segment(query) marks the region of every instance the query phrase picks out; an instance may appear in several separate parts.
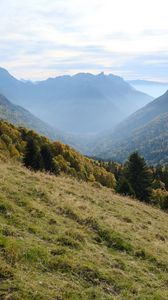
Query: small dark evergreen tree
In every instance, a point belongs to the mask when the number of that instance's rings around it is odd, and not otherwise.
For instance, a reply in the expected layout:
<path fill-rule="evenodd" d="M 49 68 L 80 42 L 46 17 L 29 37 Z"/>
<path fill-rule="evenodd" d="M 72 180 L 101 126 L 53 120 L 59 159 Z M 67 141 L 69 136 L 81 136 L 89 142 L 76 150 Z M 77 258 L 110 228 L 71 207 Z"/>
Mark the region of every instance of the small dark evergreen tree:
<path fill-rule="evenodd" d="M 47 171 L 48 171 L 52 172 L 54 167 L 53 164 L 53 154 L 51 148 L 49 144 L 45 144 L 41 146 L 41 150 L 40 153 L 42 158 L 42 162 L 43 168 Z"/>
<path fill-rule="evenodd" d="M 35 139 L 29 139 L 26 146 L 25 151 L 24 157 L 23 158 L 23 162 L 25 166 L 34 170 L 38 170 L 41 169 L 41 160 L 40 149 L 38 143 Z"/>
<path fill-rule="evenodd" d="M 154 173 L 154 178 L 163 181 L 161 182 L 165 182 L 164 183 L 167 191 L 168 189 L 168 166 L 164 165 L 166 166 L 162 165 L 164 166 L 157 166 Z"/>
<path fill-rule="evenodd" d="M 138 152 L 133 152 L 130 156 L 127 163 L 126 164 L 126 175 L 129 182 L 131 186 L 135 193 L 135 195 L 139 200 L 147 202 L 150 202 L 151 192 L 152 177 L 150 172 L 144 159 L 144 158 L 139 155 Z"/>
<path fill-rule="evenodd" d="M 124 177 L 121 177 L 118 182 L 117 184 L 116 191 L 121 194 L 124 195 L 136 196 L 135 195 L 135 193 L 131 185 L 128 180 Z"/>

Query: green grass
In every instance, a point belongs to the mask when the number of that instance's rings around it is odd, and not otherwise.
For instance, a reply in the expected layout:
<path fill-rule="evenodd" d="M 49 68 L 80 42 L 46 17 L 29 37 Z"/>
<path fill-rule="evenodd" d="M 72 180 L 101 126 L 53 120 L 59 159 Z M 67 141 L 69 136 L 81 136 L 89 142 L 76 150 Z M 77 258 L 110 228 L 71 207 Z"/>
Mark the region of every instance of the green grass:
<path fill-rule="evenodd" d="M 115 299 L 120 300 L 157 300 L 168 299 L 168 218 L 167 214 L 157 209 L 134 200 L 114 194 L 112 190 L 92 184 L 61 176 L 57 177 L 42 173 L 34 173 L 24 168 L 19 163 L 0 161 L 0 168 L 0 295 L 0 299 L 21 300 L 62 300 L 66 299 L 75 300 L 90 300 L 94 299 L 103 300 Z"/>

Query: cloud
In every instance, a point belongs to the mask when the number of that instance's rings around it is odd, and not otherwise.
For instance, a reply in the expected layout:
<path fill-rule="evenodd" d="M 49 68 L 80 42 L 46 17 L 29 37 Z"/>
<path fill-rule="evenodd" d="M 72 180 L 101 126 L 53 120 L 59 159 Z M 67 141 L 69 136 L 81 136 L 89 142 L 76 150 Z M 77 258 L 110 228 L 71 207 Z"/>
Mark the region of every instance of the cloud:
<path fill-rule="evenodd" d="M 116 72 L 127 77 L 155 77 L 158 71 L 158 77 L 168 81 L 168 74 L 166 70 L 168 59 L 166 52 L 168 52 L 168 46 L 167 42 L 168 34 L 167 11 L 168 5 L 167 0 L 151 1 L 141 0 L 84 0 L 1 0 L 0 21 L 0 65 L 4 66 L 17 77 L 34 79 L 38 79 L 65 73 L 70 74 L 81 71 L 95 72 L 99 71 Z"/>

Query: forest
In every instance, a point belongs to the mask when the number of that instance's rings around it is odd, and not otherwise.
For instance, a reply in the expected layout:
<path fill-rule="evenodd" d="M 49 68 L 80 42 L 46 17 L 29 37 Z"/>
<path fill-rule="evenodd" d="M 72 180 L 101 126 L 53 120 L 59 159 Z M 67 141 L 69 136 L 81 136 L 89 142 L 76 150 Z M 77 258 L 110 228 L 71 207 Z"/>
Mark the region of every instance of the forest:
<path fill-rule="evenodd" d="M 85 157 L 78 152 L 74 150 L 69 146 L 63 144 L 58 141 L 53 142 L 43 136 L 41 136 L 35 132 L 22 127 L 17 128 L 15 126 L 3 121 L 0 121 L 0 146 L 1 156 L 4 157 L 16 159 L 23 163 L 27 167 L 35 171 L 44 171 L 49 172 L 55 175 L 63 174 L 71 176 L 76 178 L 80 180 L 88 181 L 105 186 L 109 187 L 114 189 L 116 185 L 116 181 L 114 175 L 106 170 L 100 163 L 92 159 Z"/>
<path fill-rule="evenodd" d="M 57 176 L 57 175 L 62 174 L 74 177 L 79 180 L 87 181 L 97 185 L 102 185 L 112 189 L 117 193 L 127 196 L 130 196 L 144 202 L 157 206 L 162 209 L 167 210 L 168 208 L 168 165 L 148 166 L 145 159 L 138 154 L 138 152 L 133 152 L 128 159 L 125 164 L 119 164 L 112 161 L 107 162 L 99 160 L 95 160 L 84 156 L 70 147 L 61 143 L 58 141 L 52 142 L 44 136 L 41 136 L 35 132 L 22 127 L 18 128 L 6 122 L 2 121 L 0 123 L 0 143 L 1 157 L 4 159 L 12 158 L 19 161 L 28 168 L 37 171 L 45 171 Z"/>

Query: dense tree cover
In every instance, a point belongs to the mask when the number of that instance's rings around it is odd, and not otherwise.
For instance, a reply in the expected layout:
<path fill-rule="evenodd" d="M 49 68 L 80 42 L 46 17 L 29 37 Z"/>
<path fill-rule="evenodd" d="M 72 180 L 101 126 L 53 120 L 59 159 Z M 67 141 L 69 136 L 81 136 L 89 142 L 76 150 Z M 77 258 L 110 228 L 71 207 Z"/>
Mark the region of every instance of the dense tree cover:
<path fill-rule="evenodd" d="M 118 180 L 117 184 L 116 191 L 121 194 L 123 195 L 136 196 L 135 193 L 135 192 L 132 187 L 130 183 L 127 179 L 127 178 L 123 176 Z"/>
<path fill-rule="evenodd" d="M 26 129 L 22 127 L 18 128 L 4 121 L 0 121 L 0 147 L 1 155 L 5 154 L 4 157 L 13 157 L 23 162 L 25 166 L 36 171 L 39 170 L 43 170 L 47 171 L 56 175 L 60 173 L 64 173 L 82 180 L 93 182 L 98 182 L 102 185 L 112 188 L 115 188 L 116 184 L 116 180 L 114 174 L 108 171 L 99 163 L 93 160 L 83 156 L 78 152 L 74 150 L 70 147 L 59 142 L 53 142 L 49 141 L 46 137 L 38 135 L 38 134 L 31 130 Z"/>
<path fill-rule="evenodd" d="M 164 165 L 154 166 L 148 166 L 143 158 L 136 152 L 132 153 L 125 164 L 119 164 L 111 161 L 107 162 L 98 160 L 97 161 L 83 156 L 72 148 L 57 141 L 53 142 L 49 141 L 46 137 L 39 135 L 33 131 L 23 128 L 18 128 L 4 121 L 0 121 L 0 158 L 7 159 L 10 157 L 21 161 L 27 167 L 36 171 L 46 171 L 57 175 L 61 173 L 70 175 L 84 181 L 97 182 L 102 185 L 115 189 L 119 194 L 128 195 L 151 204 L 156 205 L 161 208 L 167 210 L 168 208 L 168 166 Z"/>
<path fill-rule="evenodd" d="M 113 172 L 117 181 L 116 187 L 116 191 L 121 194 L 131 196 L 138 199 L 142 201 L 148 202 L 150 204 L 155 205 L 165 210 L 168 210 L 168 166 L 166 165 L 152 166 L 148 166 L 145 161 L 144 158 L 140 156 L 137 152 L 133 152 L 128 159 L 125 164 L 121 164 L 110 161 L 109 162 L 103 161 L 98 162 L 107 170 Z"/>

